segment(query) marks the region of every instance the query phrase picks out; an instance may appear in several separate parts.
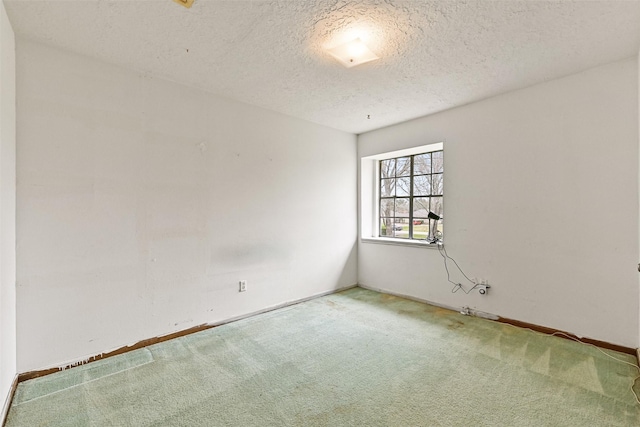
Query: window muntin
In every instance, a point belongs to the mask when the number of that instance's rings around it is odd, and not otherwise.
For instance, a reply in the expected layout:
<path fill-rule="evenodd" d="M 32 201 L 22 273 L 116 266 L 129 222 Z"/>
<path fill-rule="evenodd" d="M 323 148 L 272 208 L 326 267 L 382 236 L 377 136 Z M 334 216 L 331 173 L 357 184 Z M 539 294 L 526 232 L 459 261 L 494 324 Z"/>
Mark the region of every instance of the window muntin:
<path fill-rule="evenodd" d="M 380 160 L 379 165 L 379 236 L 406 239 L 438 241 L 442 240 L 442 232 L 443 224 L 442 219 L 436 220 L 428 218 L 429 212 L 433 212 L 439 217 L 443 217 L 443 175 L 444 171 L 443 150 L 439 150 L 425 153 Z"/>

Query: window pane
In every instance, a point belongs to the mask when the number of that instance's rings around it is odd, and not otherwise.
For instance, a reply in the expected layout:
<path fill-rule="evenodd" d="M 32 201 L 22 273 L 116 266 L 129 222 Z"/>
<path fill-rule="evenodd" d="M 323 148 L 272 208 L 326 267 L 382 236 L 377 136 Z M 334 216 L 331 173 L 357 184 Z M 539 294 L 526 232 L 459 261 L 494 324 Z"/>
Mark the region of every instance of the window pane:
<path fill-rule="evenodd" d="M 395 179 L 391 178 L 392 179 L 382 179 L 381 181 L 380 196 L 383 197 L 390 197 L 395 195 Z"/>
<path fill-rule="evenodd" d="M 431 173 L 431 153 L 427 153 L 423 154 L 414 156 L 414 174 L 418 175 Z"/>
<path fill-rule="evenodd" d="M 393 228 L 394 233 L 394 237 L 399 238 L 409 238 L 409 227 L 408 222 L 404 219 L 400 218 L 396 218 L 395 224 Z"/>
<path fill-rule="evenodd" d="M 435 173 L 439 173 L 443 172 L 443 154 L 444 153 L 441 151 L 431 153 L 432 155 L 432 172 Z"/>
<path fill-rule="evenodd" d="M 394 200 L 396 200 L 395 207 L 395 216 L 398 217 L 403 217 L 408 218 L 409 216 L 409 198 L 398 198 Z"/>
<path fill-rule="evenodd" d="M 429 175 L 414 176 L 414 187 L 413 191 L 414 191 L 413 195 L 415 196 L 430 195 L 430 186 L 431 188 L 430 182 Z"/>
<path fill-rule="evenodd" d="M 432 176 L 432 195 L 442 195 L 443 193 L 443 175 L 441 174 L 435 174 L 433 175 Z"/>
<path fill-rule="evenodd" d="M 386 178 L 395 177 L 396 165 L 396 159 L 390 159 L 388 160 L 383 160 L 381 161 L 380 174 L 381 178 Z"/>
<path fill-rule="evenodd" d="M 442 197 L 432 197 L 431 200 L 431 204 L 430 209 L 431 211 L 439 216 L 443 216 L 443 214 Z"/>
<path fill-rule="evenodd" d="M 426 239 L 428 236 L 429 227 L 429 223 L 428 219 L 413 219 L 413 239 Z"/>
<path fill-rule="evenodd" d="M 393 228 L 393 224 L 394 224 L 393 218 L 382 218 L 380 222 L 380 236 L 383 236 L 392 237 L 394 232 Z"/>
<path fill-rule="evenodd" d="M 413 205 L 413 214 L 414 218 L 427 218 L 429 210 L 429 198 L 414 198 Z"/>
<path fill-rule="evenodd" d="M 430 222 L 429 220 L 428 231 L 428 238 L 432 239 L 435 238 L 438 240 L 442 240 L 443 221 L 441 220 L 436 221 L 432 220 Z M 433 227 L 433 230 L 430 230 L 429 227 Z"/>
<path fill-rule="evenodd" d="M 393 217 L 394 215 L 394 199 L 381 199 L 380 202 L 380 217 Z"/>
<path fill-rule="evenodd" d="M 410 178 L 398 178 L 396 182 L 396 196 L 400 197 L 409 196 L 410 194 Z"/>
<path fill-rule="evenodd" d="M 411 170 L 411 158 L 409 157 L 404 157 L 400 158 L 397 158 L 396 171 L 396 176 L 400 177 L 403 176 L 410 176 Z"/>

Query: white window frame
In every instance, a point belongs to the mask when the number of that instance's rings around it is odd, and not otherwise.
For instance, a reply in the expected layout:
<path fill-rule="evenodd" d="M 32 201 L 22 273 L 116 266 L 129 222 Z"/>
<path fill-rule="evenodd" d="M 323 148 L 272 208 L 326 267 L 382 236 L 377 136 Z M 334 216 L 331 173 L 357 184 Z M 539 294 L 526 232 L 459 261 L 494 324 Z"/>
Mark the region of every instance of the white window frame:
<path fill-rule="evenodd" d="M 361 158 L 360 167 L 360 238 L 362 242 L 399 245 L 408 246 L 416 246 L 428 248 L 434 248 L 438 245 L 419 240 L 388 237 L 380 237 L 379 234 L 379 179 L 379 162 L 383 160 L 426 153 L 436 151 L 444 151 L 444 142 L 439 142 L 390 152 L 387 152 Z"/>

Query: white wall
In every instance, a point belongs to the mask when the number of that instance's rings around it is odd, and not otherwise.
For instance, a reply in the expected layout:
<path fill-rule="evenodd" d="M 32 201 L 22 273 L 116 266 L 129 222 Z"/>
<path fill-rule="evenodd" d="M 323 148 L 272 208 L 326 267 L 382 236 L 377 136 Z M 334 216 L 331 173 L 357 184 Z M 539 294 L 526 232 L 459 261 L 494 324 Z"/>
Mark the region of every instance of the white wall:
<path fill-rule="evenodd" d="M 355 136 L 229 100 L 87 58 L 19 39 L 17 47 L 18 95 L 18 368 L 21 372 L 58 365 L 144 339 L 209 322 L 215 322 L 357 283 L 356 250 L 357 157 Z M 238 280 L 248 280 L 248 292 L 238 293 Z"/>
<path fill-rule="evenodd" d="M 469 306 L 485 312 L 568 331 L 584 336 L 635 348 L 639 345 L 638 236 L 638 65 L 636 59 L 628 59 L 535 86 L 359 136 L 359 157 L 435 142 L 444 141 L 445 168 L 444 233 L 447 250 L 469 275 L 488 279 L 492 287 L 489 296 L 452 294 L 438 250 L 359 242 L 359 280 L 361 284 L 456 307 Z"/>
<path fill-rule="evenodd" d="M 15 88 L 15 49 L 14 34 L 5 11 L 4 4 L 0 1 L 0 412 L 7 404 L 11 386 L 16 374 L 16 260 L 15 239 L 16 185 Z M 2 411 L 0 413 L 0 422 L 2 422 Z"/>

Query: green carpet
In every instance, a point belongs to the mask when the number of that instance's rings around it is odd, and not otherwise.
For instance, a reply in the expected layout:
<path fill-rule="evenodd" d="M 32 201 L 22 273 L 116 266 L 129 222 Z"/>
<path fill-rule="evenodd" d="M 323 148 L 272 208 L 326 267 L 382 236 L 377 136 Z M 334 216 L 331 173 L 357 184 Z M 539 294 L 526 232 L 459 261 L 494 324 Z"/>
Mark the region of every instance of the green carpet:
<path fill-rule="evenodd" d="M 29 426 L 449 426 L 640 426 L 640 409 L 629 387 L 637 374 L 635 367 L 612 360 L 593 347 L 461 314 L 358 288 L 327 296 L 19 384 L 7 421 L 7 427 Z M 629 355 L 607 351 L 611 355 L 633 364 L 636 360 Z"/>

